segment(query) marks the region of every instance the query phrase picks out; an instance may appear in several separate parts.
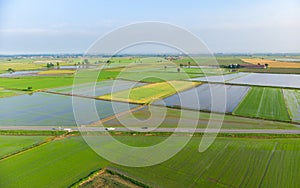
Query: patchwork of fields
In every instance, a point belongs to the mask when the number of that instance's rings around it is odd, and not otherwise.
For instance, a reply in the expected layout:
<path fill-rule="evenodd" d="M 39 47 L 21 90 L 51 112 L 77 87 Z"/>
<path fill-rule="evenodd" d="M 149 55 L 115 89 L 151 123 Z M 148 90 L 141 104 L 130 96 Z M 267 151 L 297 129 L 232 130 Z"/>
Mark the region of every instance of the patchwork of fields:
<path fill-rule="evenodd" d="M 69 187 L 85 179 L 90 181 L 82 186 L 89 187 L 100 183 L 104 186 L 125 186 L 134 187 L 136 182 L 140 182 L 151 187 L 300 187 L 300 183 L 297 179 L 300 175 L 300 136 L 294 133 L 299 130 L 300 114 L 300 75 L 284 74 L 231 73 L 227 70 L 210 66 L 199 69 L 190 58 L 179 58 L 173 62 L 163 58 L 114 57 L 109 64 L 107 58 L 93 59 L 92 66 L 104 66 L 101 74 L 88 68 L 81 71 L 79 85 L 73 90 L 74 70 L 44 70 L 46 61 L 31 61 L 17 60 L 13 63 L 3 62 L 0 72 L 7 72 L 7 68 L 13 68 L 17 70 L 15 77 L 0 77 L 0 127 L 16 126 L 42 126 L 55 129 L 69 127 L 73 129 L 71 133 L 50 130 L 48 134 L 41 134 L 42 130 L 25 132 L 0 131 L 0 187 Z M 183 131 L 175 135 L 179 140 L 193 135 L 188 130 L 196 124 L 200 131 L 196 133 L 185 147 L 171 159 L 151 167 L 133 168 L 110 163 L 95 153 L 71 126 L 76 126 L 74 114 L 74 101 L 78 102 L 77 107 L 84 116 L 79 123 L 84 125 L 93 123 L 90 128 L 99 128 L 95 122 L 105 118 L 104 126 L 113 130 L 102 134 L 110 134 L 117 140 L 127 145 L 139 147 L 151 146 L 166 140 L 170 132 L 151 132 L 161 115 L 166 115 L 158 128 L 176 128 L 180 121 L 184 122 Z M 218 123 L 222 121 L 222 128 L 230 130 L 226 133 L 220 133 L 214 143 L 204 152 L 198 151 L 202 133 L 200 129 L 206 129 L 208 122 Z M 149 160 L 149 156 L 136 155 L 133 148 L 129 157 L 114 153 L 115 157 L 127 160 Z M 219 57 L 221 64 L 243 63 L 241 58 Z M 99 118 L 94 117 L 83 104 L 94 104 Z M 110 142 L 95 142 L 97 147 L 114 150 Z M 78 60 L 73 61 L 56 61 L 73 67 Z M 100 170 L 106 172 L 95 178 L 91 178 L 91 174 Z M 95 85 L 88 82 L 92 74 L 97 75 Z M 122 131 L 124 121 L 129 126 L 136 129 Z M 274 133 L 279 130 L 290 131 L 291 135 Z M 27 67 L 23 70 L 34 70 L 24 77 L 22 65 Z M 272 132 L 270 134 L 254 132 L 262 129 Z M 201 57 L 201 62 L 210 63 L 211 59 Z M 293 67 L 300 63 L 280 62 Z M 224 113 L 224 120 L 220 120 L 216 114 Z M 123 113 L 136 107 L 140 107 L 129 113 Z M 213 76 L 203 77 L 205 72 Z M 133 132 L 142 129 L 144 133 Z M 108 168 L 113 174 L 106 174 Z M 172 142 L 172 147 L 176 146 L 177 142 Z M 123 114 L 115 119 L 117 113 Z M 72 91 L 75 95 L 72 102 Z M 269 60 L 271 66 L 276 66 Z M 227 84 L 215 84 L 223 82 Z M 95 86 L 95 92 L 91 89 Z M 125 80 L 114 80 L 118 78 Z"/>
<path fill-rule="evenodd" d="M 276 186 L 283 187 L 298 187 L 300 185 L 296 178 L 300 175 L 298 159 L 300 155 L 300 139 L 281 139 L 231 138 L 218 138 L 208 150 L 202 153 L 198 151 L 198 147 L 201 137 L 193 137 L 187 146 L 175 156 L 171 159 L 153 167 L 133 168 L 111 164 L 101 158 L 90 149 L 81 138 L 76 136 L 54 141 L 35 148 L 18 155 L 13 156 L 5 160 L 0 160 L 1 171 L 0 172 L 0 187 L 41 187 L 46 185 L 50 185 L 56 187 L 66 187 L 89 175 L 89 173 L 107 167 L 112 170 L 145 184 L 155 187 L 218 187 L 222 186 L 237 187 L 272 187 Z M 165 139 L 165 136 L 117 136 L 118 140 L 126 144 L 138 146 L 152 145 Z M 1 146 L 2 150 L 6 146 Z"/>

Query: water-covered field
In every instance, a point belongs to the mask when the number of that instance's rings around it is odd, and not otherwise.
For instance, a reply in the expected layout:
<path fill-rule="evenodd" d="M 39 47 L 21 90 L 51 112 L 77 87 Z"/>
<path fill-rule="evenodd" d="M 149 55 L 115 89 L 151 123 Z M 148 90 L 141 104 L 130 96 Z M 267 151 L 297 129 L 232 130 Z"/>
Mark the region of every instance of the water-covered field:
<path fill-rule="evenodd" d="M 99 96 L 112 93 L 112 92 L 116 92 L 136 87 L 141 86 L 146 84 L 144 83 L 136 82 L 132 81 L 118 80 L 109 80 L 105 81 L 101 81 L 101 82 L 82 84 L 73 86 L 71 86 L 52 89 L 48 90 L 60 93 L 68 94 L 72 94 L 72 92 L 77 95 L 79 95 L 93 97 Z"/>
<path fill-rule="evenodd" d="M 54 94 L 42 93 L 38 92 L 31 95 L 23 95 L 5 98 L 0 99 L 0 112 L 1 126 L 8 126 L 12 125 L 21 126 L 77 126 L 74 118 L 72 102 L 72 97 L 68 96 L 58 95 Z M 97 109 L 98 115 L 100 119 L 108 117 L 115 114 L 112 105 L 118 105 L 117 111 L 127 110 L 128 104 L 113 102 L 74 97 L 82 103 L 90 102 L 94 102 Z M 98 120 L 96 119 L 90 118 L 90 114 L 87 114 L 84 110 L 83 106 L 81 113 L 85 113 L 86 119 L 82 124 L 88 124 Z M 137 105 L 129 105 L 129 107 L 133 107 Z"/>
<path fill-rule="evenodd" d="M 234 86 L 218 84 L 204 84 L 198 87 L 174 95 L 166 98 L 161 101 L 156 102 L 155 104 L 163 105 L 165 103 L 166 106 L 173 107 L 177 107 L 196 110 L 201 110 L 217 112 L 232 112 L 235 108 L 240 102 L 248 91 L 250 87 L 244 86 Z"/>
<path fill-rule="evenodd" d="M 257 73 L 234 73 L 236 74 L 232 74 L 221 76 L 210 76 L 208 77 L 194 78 L 190 80 L 196 81 L 217 82 L 224 82 L 232 84 L 253 85 L 264 86 L 285 87 L 296 88 L 300 88 L 300 75 L 292 74 L 277 74 Z"/>
<path fill-rule="evenodd" d="M 250 73 L 233 73 L 235 74 L 230 74 L 219 76 L 209 76 L 205 77 L 195 78 L 189 79 L 193 81 L 197 81 L 214 82 L 224 82 L 228 81 L 241 77 L 248 75 Z"/>

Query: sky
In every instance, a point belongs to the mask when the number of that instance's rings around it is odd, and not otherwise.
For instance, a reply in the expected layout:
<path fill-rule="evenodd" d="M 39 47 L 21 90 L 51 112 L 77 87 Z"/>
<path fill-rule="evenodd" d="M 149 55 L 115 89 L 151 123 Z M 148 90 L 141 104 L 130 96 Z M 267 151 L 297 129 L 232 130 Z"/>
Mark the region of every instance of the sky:
<path fill-rule="evenodd" d="M 83 53 L 100 37 L 120 27 L 138 22 L 151 21 L 163 22 L 176 25 L 189 31 L 203 41 L 212 52 L 218 53 L 300 53 L 300 0 L 209 0 L 187 0 L 183 1 L 165 0 L 108 0 L 87 0 L 83 1 L 75 0 L 0 0 L 0 54 L 27 54 L 50 53 Z"/>

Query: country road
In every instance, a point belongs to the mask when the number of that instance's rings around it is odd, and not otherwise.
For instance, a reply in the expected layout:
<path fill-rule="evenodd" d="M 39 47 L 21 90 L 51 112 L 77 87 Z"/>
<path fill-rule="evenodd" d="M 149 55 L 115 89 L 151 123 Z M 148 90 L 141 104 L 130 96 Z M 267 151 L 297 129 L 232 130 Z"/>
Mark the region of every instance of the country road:
<path fill-rule="evenodd" d="M 215 133 L 219 133 L 217 132 L 224 133 L 253 133 L 260 134 L 258 133 L 265 134 L 300 134 L 300 129 L 298 130 L 293 130 L 271 129 L 222 129 L 218 131 L 217 129 L 208 129 L 198 128 L 194 130 L 195 129 L 189 128 L 177 128 L 176 132 L 181 133 L 191 133 L 195 132 L 200 133 L 204 132 Z M 78 131 L 79 129 L 83 131 L 105 131 L 105 128 L 101 127 L 80 127 L 82 128 L 74 127 L 64 127 L 58 128 L 60 127 L 42 126 L 0 126 L 0 130 L 38 130 L 42 131 L 57 130 L 65 130 Z M 131 127 L 127 128 L 119 127 L 114 127 L 116 129 L 112 131 L 129 132 L 175 132 L 175 130 L 175 128 L 158 128 L 153 130 L 151 129 Z"/>

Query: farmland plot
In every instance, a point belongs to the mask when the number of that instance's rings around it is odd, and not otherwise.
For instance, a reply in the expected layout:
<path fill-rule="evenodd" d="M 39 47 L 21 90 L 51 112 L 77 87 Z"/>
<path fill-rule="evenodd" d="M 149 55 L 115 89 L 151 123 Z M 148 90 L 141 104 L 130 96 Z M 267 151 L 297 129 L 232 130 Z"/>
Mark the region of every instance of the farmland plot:
<path fill-rule="evenodd" d="M 257 65 L 258 64 L 265 65 L 263 64 L 268 64 L 269 67 L 274 68 L 300 68 L 300 64 L 295 62 L 289 61 L 285 61 L 284 59 L 280 59 L 284 61 L 277 61 L 266 59 L 261 59 L 253 58 L 251 59 L 242 59 L 242 61 L 253 64 Z"/>
<path fill-rule="evenodd" d="M 48 136 L 0 136 L 0 158 L 6 156 L 30 147 L 34 145 L 42 142 L 49 138 Z"/>
<path fill-rule="evenodd" d="M 255 87 L 250 90 L 248 94 L 240 104 L 234 111 L 233 114 L 252 117 L 256 117 L 268 119 L 286 121 L 290 121 L 290 119 L 286 108 L 285 103 L 281 89 L 275 88 L 255 88 Z"/>
<path fill-rule="evenodd" d="M 196 110 L 200 110 L 216 112 L 232 112 L 242 99 L 249 89 L 249 87 L 245 86 L 235 86 L 216 84 L 204 84 L 200 86 L 174 95 L 166 98 L 161 101 L 154 103 L 160 105 L 165 104 L 166 106 L 183 108 Z"/>
<path fill-rule="evenodd" d="M 72 97 L 52 94 L 44 93 L 35 93 L 32 95 L 23 95 L 0 99 L 0 113 L 1 125 L 4 126 L 16 125 L 17 126 L 41 126 L 45 125 L 50 126 L 76 126 L 75 118 L 74 118 L 72 102 Z M 122 112 L 123 110 L 127 110 L 128 104 L 119 103 L 115 102 L 115 103 L 110 102 L 76 97 L 73 98 L 80 101 L 78 102 L 86 103 L 88 102 L 96 106 L 100 120 L 101 119 L 115 114 L 112 105 L 118 105 L 118 112 Z M 94 118 L 84 111 L 81 113 L 85 113 L 86 119 L 79 123 L 88 124 L 99 120 Z M 130 109 L 137 105 L 129 105 Z"/>
<path fill-rule="evenodd" d="M 101 158 L 85 143 L 81 137 L 72 137 L 60 140 L 56 140 L 42 146 L 34 148 L 19 155 L 16 155 L 8 159 L 0 161 L 0 187 L 22 187 L 27 188 L 36 187 L 67 187 L 78 181 L 80 179 L 89 175 L 89 173 L 104 167 L 108 162 Z"/>
<path fill-rule="evenodd" d="M 250 73 L 232 73 L 234 74 L 230 74 L 219 76 L 209 76 L 205 77 L 195 78 L 189 79 L 193 81 L 197 81 L 214 82 L 225 82 L 236 78 L 243 77 L 249 74 Z"/>
<path fill-rule="evenodd" d="M 276 74 L 258 73 L 251 73 L 243 77 L 238 78 L 228 81 L 228 83 L 237 84 L 257 85 L 262 86 L 270 86 L 283 87 L 300 88 L 300 75 L 292 74 Z"/>
<path fill-rule="evenodd" d="M 192 140 L 184 149 L 171 159 L 161 164 L 150 167 L 138 168 L 132 168 L 113 165 L 118 171 L 130 177 L 153 187 L 258 187 L 264 185 L 261 187 L 299 187 L 300 183 L 297 178 L 300 174 L 299 168 L 300 146 L 300 139 L 274 139 L 270 140 L 258 139 L 238 139 L 218 138 L 208 150 L 204 152 L 198 152 L 198 145 L 201 138 L 195 136 Z"/>
<path fill-rule="evenodd" d="M 166 97 L 186 89 L 192 88 L 200 84 L 201 83 L 182 81 L 168 81 L 170 82 L 165 82 L 150 84 L 143 86 L 131 89 L 113 93 L 108 95 L 101 96 L 99 97 L 100 99 L 111 100 L 122 101 L 138 103 L 142 104 L 152 102 L 152 101 Z"/>
<path fill-rule="evenodd" d="M 231 74 L 220 76 L 212 76 L 197 78 L 193 78 L 189 80 L 197 81 L 216 82 L 220 83 L 224 82 L 232 84 L 251 85 L 265 86 L 284 87 L 296 88 L 300 88 L 300 75 L 292 74 L 278 74 L 258 73 L 233 73 L 235 74 Z"/>
<path fill-rule="evenodd" d="M 124 90 L 144 85 L 146 84 L 137 82 L 120 80 L 109 80 L 107 81 L 101 81 L 96 83 L 82 84 L 74 86 L 74 90 L 73 91 L 73 86 L 71 86 L 60 88 L 51 89 L 48 91 L 52 91 L 67 94 L 72 94 L 72 89 L 74 94 L 79 95 L 93 97 L 108 94 L 115 92 Z"/>
<path fill-rule="evenodd" d="M 292 177 L 298 176 L 299 178 L 299 172 L 300 172 L 299 168 L 295 168 L 295 166 L 298 166 L 297 162 L 299 162 L 296 158 L 300 156 L 300 146 L 299 144 L 295 144 L 295 140 L 290 139 L 292 140 L 286 140 L 279 142 L 270 161 L 268 170 L 267 168 L 266 171 L 266 175 L 264 179 L 263 179 L 261 183 L 262 187 L 299 187 L 299 181 L 296 180 Z"/>
<path fill-rule="evenodd" d="M 298 122 L 300 121 L 300 91 L 298 90 L 290 90 L 284 89 L 283 92 L 284 96 L 289 112 L 290 115 L 292 120 Z"/>
<path fill-rule="evenodd" d="M 265 187 L 299 187 L 300 183 L 297 178 L 300 176 L 300 165 L 299 161 L 300 155 L 300 139 L 278 139 L 234 138 L 217 138 L 207 151 L 203 152 L 198 151 L 199 143 L 202 137 L 193 137 L 183 150 L 170 159 L 160 164 L 151 167 L 135 168 L 128 167 L 111 164 L 94 153 L 81 137 L 70 137 L 61 140 L 57 140 L 5 160 L 0 161 L 0 187 L 43 187 L 48 184 L 54 187 L 67 187 L 96 170 L 107 167 L 112 170 L 138 181 L 153 187 L 256 187 L 262 186 Z M 119 136 L 114 137 L 121 142 L 133 146 L 142 147 L 156 144 L 166 139 L 165 136 Z"/>

